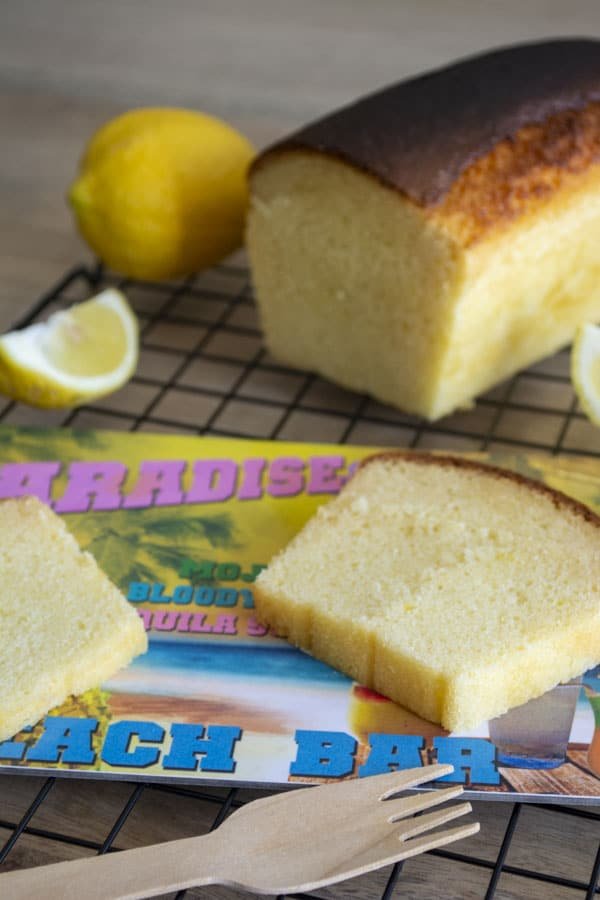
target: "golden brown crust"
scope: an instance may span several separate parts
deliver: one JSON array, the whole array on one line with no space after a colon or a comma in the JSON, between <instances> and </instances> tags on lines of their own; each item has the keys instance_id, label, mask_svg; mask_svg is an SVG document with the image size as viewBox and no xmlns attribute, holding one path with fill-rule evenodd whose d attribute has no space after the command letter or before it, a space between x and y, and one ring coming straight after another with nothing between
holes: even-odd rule
<instances>
[{"instance_id":1,"label":"golden brown crust","mask_svg":"<svg viewBox=\"0 0 600 900\"><path fill-rule=\"evenodd\" d=\"M587 522L600 528L600 517L586 506L573 498L540 482L528 478L518 473L476 460L444 454L431 454L412 451L394 450L374 454L362 460L359 469L375 461L387 460L392 461L400 459L413 463L425 465L436 465L476 471L488 477L498 478L510 481L546 497L551 501L556 508L566 510L582 518Z\"/></svg>"},{"instance_id":2,"label":"golden brown crust","mask_svg":"<svg viewBox=\"0 0 600 900\"><path fill-rule=\"evenodd\" d=\"M472 245L493 230L539 207L561 189L574 186L580 176L600 161L600 103L591 103L581 110L566 110L548 118L544 123L527 125L518 131L515 136L502 141L488 153L470 165L454 183L441 203L430 211L433 218L440 221L466 246Z\"/></svg>"},{"instance_id":3,"label":"golden brown crust","mask_svg":"<svg viewBox=\"0 0 600 900\"><path fill-rule=\"evenodd\" d=\"M309 125L259 154L251 166L251 177L271 161L294 153L315 154L343 163L401 194L467 246L487 235L493 229L535 209L561 189L573 186L600 158L600 41L571 39L519 45L489 52L386 88Z\"/></svg>"},{"instance_id":4,"label":"golden brown crust","mask_svg":"<svg viewBox=\"0 0 600 900\"><path fill-rule=\"evenodd\" d=\"M307 126L264 151L252 162L251 173L258 171L270 157L296 150L310 150L342 160L403 193L423 208L434 206L441 202L461 173L505 139L513 137L524 127L543 123L565 111L582 110L591 103L600 102L600 40L566 39L518 45L488 52L399 83L366 97Z\"/></svg>"}]
</instances>

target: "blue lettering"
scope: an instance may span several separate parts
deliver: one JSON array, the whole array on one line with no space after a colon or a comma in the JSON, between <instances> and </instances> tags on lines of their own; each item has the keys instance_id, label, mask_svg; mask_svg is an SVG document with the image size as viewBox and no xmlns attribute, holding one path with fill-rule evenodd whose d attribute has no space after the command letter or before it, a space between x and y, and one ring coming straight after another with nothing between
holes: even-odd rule
<instances>
[{"instance_id":1,"label":"blue lettering","mask_svg":"<svg viewBox=\"0 0 600 900\"><path fill-rule=\"evenodd\" d=\"M129 601L136 602L141 602L147 600L149 596L149 585L142 582L130 582L127 598Z\"/></svg>"},{"instance_id":2,"label":"blue lettering","mask_svg":"<svg viewBox=\"0 0 600 900\"><path fill-rule=\"evenodd\" d=\"M156 763L159 757L160 749L141 746L139 744L133 750L130 745L135 737L139 743L162 743L165 732L158 724L148 721L120 721L109 726L104 742L102 753L102 760L112 766L139 768L144 768Z\"/></svg>"},{"instance_id":3,"label":"blue lettering","mask_svg":"<svg viewBox=\"0 0 600 900\"><path fill-rule=\"evenodd\" d=\"M188 604L191 602L193 594L193 590L192 586L180 585L175 588L173 595L173 602L177 604Z\"/></svg>"},{"instance_id":4,"label":"blue lettering","mask_svg":"<svg viewBox=\"0 0 600 900\"><path fill-rule=\"evenodd\" d=\"M151 593L149 598L150 602L161 603L168 603L171 601L171 597L168 595L164 595L163 593L165 585L160 583L153 583Z\"/></svg>"},{"instance_id":5,"label":"blue lettering","mask_svg":"<svg viewBox=\"0 0 600 900\"><path fill-rule=\"evenodd\" d=\"M433 745L437 752L437 763L448 763L454 765L454 772L440 779L439 781L466 783L468 774L468 784L481 784L496 785L500 783L500 777L495 764L496 751L494 745L487 740L480 738L456 738L439 736L434 738Z\"/></svg>"},{"instance_id":6,"label":"blue lettering","mask_svg":"<svg viewBox=\"0 0 600 900\"><path fill-rule=\"evenodd\" d=\"M195 602L198 605L212 605L214 601L215 589L208 587L200 587L196 589Z\"/></svg>"},{"instance_id":7,"label":"blue lettering","mask_svg":"<svg viewBox=\"0 0 600 900\"><path fill-rule=\"evenodd\" d=\"M0 759L19 761L22 760L27 746L25 743L17 741L8 741L0 743ZM26 728L22 731L31 731L31 728Z\"/></svg>"},{"instance_id":8,"label":"blue lettering","mask_svg":"<svg viewBox=\"0 0 600 900\"><path fill-rule=\"evenodd\" d=\"M419 751L424 747L424 738L413 735L377 734L369 734L369 742L371 749L367 761L359 768L359 777L381 774L400 769L414 768L421 766L422 762Z\"/></svg>"},{"instance_id":9,"label":"blue lettering","mask_svg":"<svg viewBox=\"0 0 600 900\"><path fill-rule=\"evenodd\" d=\"M27 752L26 757L27 761L46 762L59 762L84 765L91 764L95 761L96 755L92 746L92 737L98 726L98 720L91 718L82 718L55 716L47 716L44 722L44 731L36 743Z\"/></svg>"},{"instance_id":10,"label":"blue lettering","mask_svg":"<svg viewBox=\"0 0 600 900\"><path fill-rule=\"evenodd\" d=\"M223 607L232 607L236 605L237 601L237 590L221 588L217 590L215 598L215 605Z\"/></svg>"},{"instance_id":11,"label":"blue lettering","mask_svg":"<svg viewBox=\"0 0 600 900\"><path fill-rule=\"evenodd\" d=\"M170 751L163 759L163 768L191 771L196 771L199 767L201 771L234 772L236 764L233 758L234 744L241 738L242 732L239 727L229 726L209 726L204 737L205 730L202 724L189 724L173 723L170 732L172 739ZM198 760L198 755L204 758Z\"/></svg>"},{"instance_id":12,"label":"blue lettering","mask_svg":"<svg viewBox=\"0 0 600 900\"><path fill-rule=\"evenodd\" d=\"M297 730L295 734L295 740L297 744L297 752L295 761L290 765L290 774L302 777L314 776L335 778L348 775L353 772L357 741L349 735L343 732L314 731L310 730Z\"/></svg>"},{"instance_id":13,"label":"blue lettering","mask_svg":"<svg viewBox=\"0 0 600 900\"><path fill-rule=\"evenodd\" d=\"M243 608L254 608L255 604L254 603L253 593L248 589L242 589L238 592L243 601Z\"/></svg>"}]
</instances>

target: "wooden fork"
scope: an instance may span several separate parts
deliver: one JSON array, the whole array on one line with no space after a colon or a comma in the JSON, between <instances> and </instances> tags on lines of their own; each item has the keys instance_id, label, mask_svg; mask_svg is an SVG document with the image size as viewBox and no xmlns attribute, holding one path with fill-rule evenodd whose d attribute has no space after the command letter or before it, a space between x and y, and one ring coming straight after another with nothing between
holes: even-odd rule
<instances>
[{"instance_id":1,"label":"wooden fork","mask_svg":"<svg viewBox=\"0 0 600 900\"><path fill-rule=\"evenodd\" d=\"M35 897L51 900L136 900L194 886L220 884L261 894L285 894L312 890L347 879L474 834L480 829L477 822L416 837L471 811L470 803L460 803L432 813L414 816L462 794L460 785L392 799L399 792L452 773L452 765L433 765L383 775L294 790L260 799L237 809L215 832L147 847L11 872L0 876L0 896L9 900L30 900Z\"/></svg>"}]
</instances>

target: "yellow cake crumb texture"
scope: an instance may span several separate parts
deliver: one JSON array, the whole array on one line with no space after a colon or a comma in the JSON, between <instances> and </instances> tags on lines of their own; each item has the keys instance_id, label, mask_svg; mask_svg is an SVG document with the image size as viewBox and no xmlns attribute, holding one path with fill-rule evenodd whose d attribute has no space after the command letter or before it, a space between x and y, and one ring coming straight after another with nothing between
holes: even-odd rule
<instances>
[{"instance_id":1,"label":"yellow cake crumb texture","mask_svg":"<svg viewBox=\"0 0 600 900\"><path fill-rule=\"evenodd\" d=\"M257 579L255 593L258 616L297 645L414 712L453 731L471 728L545 692L558 682L574 677L600 661L600 519L574 501L524 478L461 459L401 453L378 456L362 466L338 497L323 507Z\"/></svg>"},{"instance_id":2,"label":"yellow cake crumb texture","mask_svg":"<svg viewBox=\"0 0 600 900\"><path fill-rule=\"evenodd\" d=\"M91 555L82 551L62 520L34 496L0 501L0 571L2 582L0 605L0 741L9 738L23 727L34 723L68 697L98 685L147 649L147 638L139 616L99 567Z\"/></svg>"},{"instance_id":3,"label":"yellow cake crumb texture","mask_svg":"<svg viewBox=\"0 0 600 900\"><path fill-rule=\"evenodd\" d=\"M595 157L584 167L549 180L543 193L537 182L549 173L530 167L524 176L497 183L486 175L482 185L494 195L480 204L489 217L481 234L469 211L478 208L482 187L474 176L456 183L460 200L425 209L361 169L326 154L293 150L265 156L252 171L247 243L259 313L269 351L278 359L295 367L316 371L347 388L363 392L403 410L435 420L463 407L494 385L527 366L569 344L579 324L600 319L600 165ZM528 185L528 203L510 203L510 213L498 209L498 195L522 198ZM478 161L488 175L496 157Z\"/></svg>"}]
</instances>

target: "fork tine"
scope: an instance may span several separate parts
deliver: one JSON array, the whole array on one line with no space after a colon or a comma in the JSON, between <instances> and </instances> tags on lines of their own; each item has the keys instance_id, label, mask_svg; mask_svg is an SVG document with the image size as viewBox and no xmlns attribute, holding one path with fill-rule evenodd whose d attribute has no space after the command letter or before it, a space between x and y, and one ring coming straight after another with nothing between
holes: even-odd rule
<instances>
[{"instance_id":1,"label":"fork tine","mask_svg":"<svg viewBox=\"0 0 600 900\"><path fill-rule=\"evenodd\" d=\"M387 774L374 776L372 779L374 787L381 792L377 799L384 800L403 790L423 784L429 781L434 781L454 771L453 765L448 764L436 764L404 770L400 770Z\"/></svg>"},{"instance_id":2,"label":"fork tine","mask_svg":"<svg viewBox=\"0 0 600 900\"><path fill-rule=\"evenodd\" d=\"M471 812L473 808L469 802L456 804L448 808L421 816L406 823L399 836L403 841L416 836L446 823Z\"/></svg>"},{"instance_id":3,"label":"fork tine","mask_svg":"<svg viewBox=\"0 0 600 900\"><path fill-rule=\"evenodd\" d=\"M354 864L351 871L345 868L344 877L348 877L372 871L384 865L398 862L428 851L451 843L477 833L480 829L479 822L473 822L436 832L430 832L420 837L414 837L404 841L402 832L390 828L386 836L356 851L352 857ZM322 881L317 886L324 886L328 882ZM311 888L316 886L311 881Z\"/></svg>"},{"instance_id":4,"label":"fork tine","mask_svg":"<svg viewBox=\"0 0 600 900\"><path fill-rule=\"evenodd\" d=\"M464 838L479 832L480 828L479 822L475 822L429 834L423 837L406 841L399 841L400 845L403 849L401 858L406 858L420 854Z\"/></svg>"},{"instance_id":5,"label":"fork tine","mask_svg":"<svg viewBox=\"0 0 600 900\"><path fill-rule=\"evenodd\" d=\"M432 807L440 805L445 802L456 798L462 795L464 788L460 785L456 785L442 790L437 789L417 794L411 797L403 797L398 800L400 807L397 813L392 812L388 821L392 822L396 822ZM386 801L391 804L389 809L394 810L394 799Z\"/></svg>"}]
</instances>

